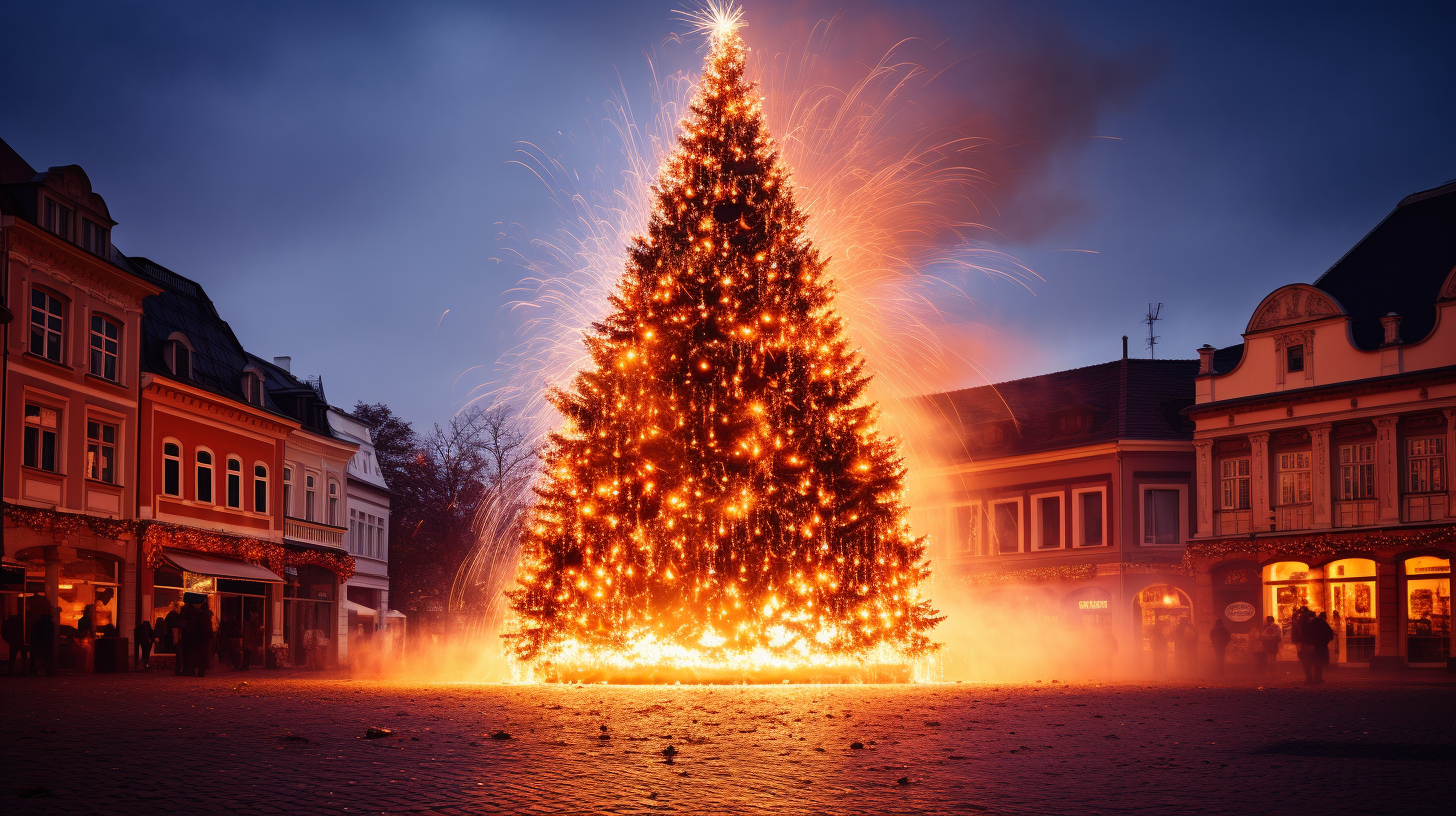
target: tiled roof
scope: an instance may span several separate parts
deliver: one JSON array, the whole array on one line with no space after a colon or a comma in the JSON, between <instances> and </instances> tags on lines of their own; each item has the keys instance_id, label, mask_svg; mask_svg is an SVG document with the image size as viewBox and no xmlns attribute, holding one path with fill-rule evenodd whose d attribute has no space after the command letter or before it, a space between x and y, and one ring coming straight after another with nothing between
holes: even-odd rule
<instances>
[{"instance_id":1,"label":"tiled roof","mask_svg":"<svg viewBox=\"0 0 1456 816\"><path fill-rule=\"evenodd\" d=\"M1352 328L1355 341L1361 349L1377 349L1385 340L1380 318L1393 311L1402 317L1401 334L1403 342L1414 343L1424 338L1434 327L1441 285L1456 265L1456 179L1442 186L1406 197L1393 211L1313 284L1336 298L1353 318Z\"/></svg>"},{"instance_id":2,"label":"tiled roof","mask_svg":"<svg viewBox=\"0 0 1456 816\"><path fill-rule=\"evenodd\" d=\"M1192 439L1193 425L1180 412L1193 404L1198 361L1125 359L1108 363L925 397L919 401L935 422L945 422L945 431L960 439L972 458L993 458L1083 446L1095 443L1129 439L1160 440Z\"/></svg>"}]
</instances>

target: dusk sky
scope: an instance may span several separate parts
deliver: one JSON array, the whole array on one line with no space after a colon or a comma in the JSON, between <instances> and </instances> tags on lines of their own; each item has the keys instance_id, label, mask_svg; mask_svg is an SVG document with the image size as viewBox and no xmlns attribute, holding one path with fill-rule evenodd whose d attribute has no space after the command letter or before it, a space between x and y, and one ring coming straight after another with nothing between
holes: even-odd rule
<instances>
[{"instance_id":1,"label":"dusk sky","mask_svg":"<svg viewBox=\"0 0 1456 816\"><path fill-rule=\"evenodd\" d=\"M385 401L418 427L445 420L488 380L519 324L503 307L523 269L502 261L501 231L544 236L558 217L542 184L514 161L519 142L556 145L590 172L590 150L575 150L599 125L601 104L623 89L643 116L650 106L649 55L659 75L698 68L698 41L673 42L676 3L2 3L0 136L37 168L80 163L118 222L113 242L201 282L247 348L259 356L293 355L295 374L322 374L332 403ZM749 2L745 39L757 48L782 48L819 19L845 8L833 57L845 66L874 61L901 36L924 37L957 61L931 99L945 106L925 115L995 141L985 154L984 240L1041 276L1028 287L980 276L964 283L978 304L962 318L984 328L971 354L994 380L1112 360L1125 333L1142 356L1147 302L1164 302L1159 356L1191 358L1197 345L1235 343L1254 306L1277 285L1317 278L1406 195L1456 178L1456 4L1205 4Z\"/></svg>"}]
</instances>

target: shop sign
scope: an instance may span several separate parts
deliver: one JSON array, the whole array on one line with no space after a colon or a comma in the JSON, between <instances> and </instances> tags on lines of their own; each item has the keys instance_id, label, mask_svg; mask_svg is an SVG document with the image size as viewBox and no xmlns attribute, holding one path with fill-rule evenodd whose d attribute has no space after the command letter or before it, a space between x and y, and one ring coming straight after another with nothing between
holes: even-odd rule
<instances>
[{"instance_id":1,"label":"shop sign","mask_svg":"<svg viewBox=\"0 0 1456 816\"><path fill-rule=\"evenodd\" d=\"M1078 601L1078 610L1096 610L1109 608L1109 601L1104 599L1084 599Z\"/></svg>"},{"instance_id":2,"label":"shop sign","mask_svg":"<svg viewBox=\"0 0 1456 816\"><path fill-rule=\"evenodd\" d=\"M183 572L183 588L187 591L201 593L212 593L215 589L215 584L214 577L190 572Z\"/></svg>"},{"instance_id":3,"label":"shop sign","mask_svg":"<svg viewBox=\"0 0 1456 816\"><path fill-rule=\"evenodd\" d=\"M1256 613L1256 609L1252 604L1245 602L1237 602L1227 605L1224 611L1224 615L1230 622L1242 623L1252 619Z\"/></svg>"},{"instance_id":4,"label":"shop sign","mask_svg":"<svg viewBox=\"0 0 1456 816\"><path fill-rule=\"evenodd\" d=\"M1432 566L1414 566L1409 572L1413 574L1424 573L1445 573L1451 571L1448 565L1441 564Z\"/></svg>"}]
</instances>

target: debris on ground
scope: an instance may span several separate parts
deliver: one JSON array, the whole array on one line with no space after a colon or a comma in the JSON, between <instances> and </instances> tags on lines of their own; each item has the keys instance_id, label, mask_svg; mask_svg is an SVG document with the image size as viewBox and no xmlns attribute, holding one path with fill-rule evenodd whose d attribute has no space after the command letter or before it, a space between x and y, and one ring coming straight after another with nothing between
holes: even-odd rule
<instances>
[{"instance_id":1,"label":"debris on ground","mask_svg":"<svg viewBox=\"0 0 1456 816\"><path fill-rule=\"evenodd\" d=\"M512 739L511 735L503 730L497 730L490 735L490 738L496 740L508 740Z\"/></svg>"},{"instance_id":2,"label":"debris on ground","mask_svg":"<svg viewBox=\"0 0 1456 816\"><path fill-rule=\"evenodd\" d=\"M853 750L859 750L865 747L863 743L857 741L850 744L850 748Z\"/></svg>"},{"instance_id":3,"label":"debris on ground","mask_svg":"<svg viewBox=\"0 0 1456 816\"><path fill-rule=\"evenodd\" d=\"M363 738L368 739L376 739L388 737L393 735L393 731L387 728L375 727L368 727Z\"/></svg>"}]
</instances>

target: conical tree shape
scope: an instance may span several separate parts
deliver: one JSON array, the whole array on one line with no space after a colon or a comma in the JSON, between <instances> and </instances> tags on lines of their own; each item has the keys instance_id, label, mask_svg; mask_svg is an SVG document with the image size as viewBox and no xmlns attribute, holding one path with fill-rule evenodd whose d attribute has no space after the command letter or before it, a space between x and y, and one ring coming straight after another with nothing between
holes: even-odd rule
<instances>
[{"instance_id":1,"label":"conical tree shape","mask_svg":"<svg viewBox=\"0 0 1456 816\"><path fill-rule=\"evenodd\" d=\"M764 125L754 84L745 79L746 45L731 27L714 32L703 76L675 149L661 173L647 235L635 240L609 316L585 338L594 367L578 374L570 389L549 395L567 422L548 442L536 501L524 529L519 585L509 596L516 621L507 636L517 657L525 661L691 659L719 665L750 659L806 662L920 654L934 648L926 634L940 619L916 590L929 573L922 541L912 537L901 500L904 469L896 445L875 430L873 407L860 402L869 378L835 311L826 265L806 238L787 178Z\"/></svg>"}]
</instances>

